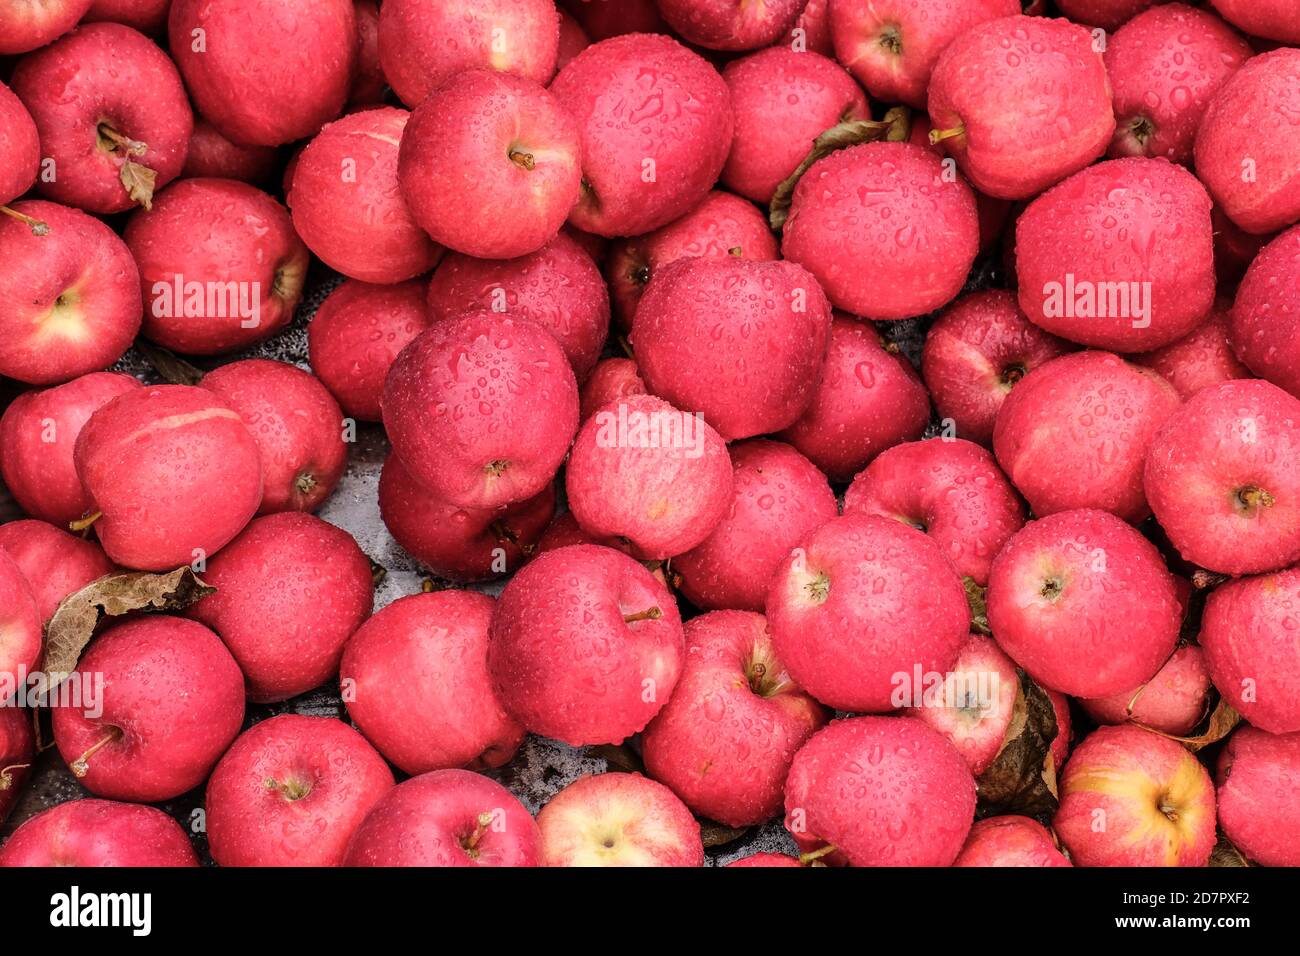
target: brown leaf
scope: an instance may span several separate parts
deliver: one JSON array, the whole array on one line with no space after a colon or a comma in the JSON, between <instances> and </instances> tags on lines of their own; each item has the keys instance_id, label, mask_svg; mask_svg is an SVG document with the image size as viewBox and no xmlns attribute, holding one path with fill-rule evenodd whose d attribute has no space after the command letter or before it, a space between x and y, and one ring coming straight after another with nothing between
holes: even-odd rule
<instances>
[{"instance_id":1,"label":"brown leaf","mask_svg":"<svg viewBox=\"0 0 1300 956\"><path fill-rule=\"evenodd\" d=\"M1245 857L1221 831L1218 834L1218 841L1211 854L1208 866L1213 867L1229 868L1236 867L1247 867L1251 865Z\"/></svg>"},{"instance_id":2,"label":"brown leaf","mask_svg":"<svg viewBox=\"0 0 1300 956\"><path fill-rule=\"evenodd\" d=\"M82 653L103 616L117 617L135 611L179 611L217 590L199 579L188 566L163 574L143 572L123 572L104 576L63 600L46 626L43 669L49 677L49 690L53 690L75 669Z\"/></svg>"},{"instance_id":3,"label":"brown leaf","mask_svg":"<svg viewBox=\"0 0 1300 956\"><path fill-rule=\"evenodd\" d=\"M206 373L203 370L178 357L168 350L139 338L135 343L135 348L149 363L161 378L169 384L176 384L192 386L198 385Z\"/></svg>"},{"instance_id":4,"label":"brown leaf","mask_svg":"<svg viewBox=\"0 0 1300 956\"><path fill-rule=\"evenodd\" d=\"M1225 738L1243 718L1225 699L1221 699L1210 716L1205 730L1200 734L1192 736L1178 736L1135 722L1134 724L1166 738L1180 742L1192 752L1196 752Z\"/></svg>"},{"instance_id":5,"label":"brown leaf","mask_svg":"<svg viewBox=\"0 0 1300 956\"><path fill-rule=\"evenodd\" d=\"M707 821L701 823L701 837L704 848L708 848L726 845L742 837L749 832L749 827L735 828Z\"/></svg>"},{"instance_id":6,"label":"brown leaf","mask_svg":"<svg viewBox=\"0 0 1300 956\"><path fill-rule=\"evenodd\" d=\"M977 584L971 576L963 576L963 583L971 615L970 629L974 632L987 636L992 634L987 615L986 598L986 589Z\"/></svg>"},{"instance_id":7,"label":"brown leaf","mask_svg":"<svg viewBox=\"0 0 1300 956\"><path fill-rule=\"evenodd\" d=\"M1056 771L1049 749L1058 732L1054 708L1046 692L1025 673L1020 671L1020 684L1012 720L1002 749L992 764L978 779L978 817L1015 813L1032 816L1053 813L1058 805Z\"/></svg>"},{"instance_id":8,"label":"brown leaf","mask_svg":"<svg viewBox=\"0 0 1300 956\"><path fill-rule=\"evenodd\" d=\"M628 744L611 745L591 745L585 749L590 756L603 759L607 762L609 772L619 772L644 773L644 765L639 755Z\"/></svg>"},{"instance_id":9,"label":"brown leaf","mask_svg":"<svg viewBox=\"0 0 1300 956\"><path fill-rule=\"evenodd\" d=\"M153 197L156 186L156 171L146 166L129 160L122 164L120 171L120 179L129 197L147 210L151 210Z\"/></svg>"}]
</instances>

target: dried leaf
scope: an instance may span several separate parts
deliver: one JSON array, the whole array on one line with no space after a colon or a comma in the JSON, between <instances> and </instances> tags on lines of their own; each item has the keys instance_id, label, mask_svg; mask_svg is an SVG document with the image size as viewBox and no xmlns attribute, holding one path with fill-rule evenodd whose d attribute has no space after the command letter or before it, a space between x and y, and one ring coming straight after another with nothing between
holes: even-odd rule
<instances>
[{"instance_id":1,"label":"dried leaf","mask_svg":"<svg viewBox=\"0 0 1300 956\"><path fill-rule=\"evenodd\" d=\"M1229 868L1238 867L1247 867L1251 865L1245 857L1221 831L1218 834L1218 841L1211 854L1208 866L1213 867Z\"/></svg>"},{"instance_id":2,"label":"dried leaf","mask_svg":"<svg viewBox=\"0 0 1300 956\"><path fill-rule=\"evenodd\" d=\"M139 338L135 343L135 348L149 363L161 378L169 384L197 386L205 374L203 370L178 357L167 350Z\"/></svg>"},{"instance_id":3,"label":"dried leaf","mask_svg":"<svg viewBox=\"0 0 1300 956\"><path fill-rule=\"evenodd\" d=\"M734 828L711 822L703 822L700 827L703 846L708 848L726 845L746 835L750 831L749 827Z\"/></svg>"},{"instance_id":4,"label":"dried leaf","mask_svg":"<svg viewBox=\"0 0 1300 956\"><path fill-rule=\"evenodd\" d=\"M1032 816L1053 813L1058 806L1056 768L1049 750L1058 730L1054 707L1046 692L1025 673L1020 671L1020 684L1012 720L1002 749L992 764L978 779L978 817L1013 813Z\"/></svg>"},{"instance_id":5,"label":"dried leaf","mask_svg":"<svg viewBox=\"0 0 1300 956\"><path fill-rule=\"evenodd\" d=\"M120 179L129 197L147 210L151 210L153 197L156 185L156 172L147 166L128 160L122 166L120 170Z\"/></svg>"},{"instance_id":6,"label":"dried leaf","mask_svg":"<svg viewBox=\"0 0 1300 956\"><path fill-rule=\"evenodd\" d=\"M977 584L971 576L963 576L963 583L971 615L970 629L975 632L987 636L992 634L987 615L986 598L986 589Z\"/></svg>"},{"instance_id":7,"label":"dried leaf","mask_svg":"<svg viewBox=\"0 0 1300 956\"><path fill-rule=\"evenodd\" d=\"M628 744L610 745L592 745L586 748L588 755L605 760L609 771L617 772L644 773L644 765L639 755Z\"/></svg>"},{"instance_id":8,"label":"dried leaf","mask_svg":"<svg viewBox=\"0 0 1300 956\"><path fill-rule=\"evenodd\" d=\"M75 669L82 652L90 640L101 618L107 616L117 617L135 611L179 611L217 590L203 583L188 566L169 573L127 572L106 575L63 600L46 626L43 668L49 678L49 690L53 690Z\"/></svg>"},{"instance_id":9,"label":"dried leaf","mask_svg":"<svg viewBox=\"0 0 1300 956\"><path fill-rule=\"evenodd\" d=\"M1186 737L1169 734L1157 729L1135 722L1135 725L1172 740L1180 742L1192 752L1197 752L1225 738L1243 718L1225 699L1221 699L1210 716L1205 730L1200 734Z\"/></svg>"}]
</instances>

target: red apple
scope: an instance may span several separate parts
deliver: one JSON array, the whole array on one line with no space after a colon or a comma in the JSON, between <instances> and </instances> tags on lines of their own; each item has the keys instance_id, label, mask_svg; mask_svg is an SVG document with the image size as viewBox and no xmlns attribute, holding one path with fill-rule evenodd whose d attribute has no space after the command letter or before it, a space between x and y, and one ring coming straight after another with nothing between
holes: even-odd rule
<instances>
[{"instance_id":1,"label":"red apple","mask_svg":"<svg viewBox=\"0 0 1300 956\"><path fill-rule=\"evenodd\" d=\"M603 406L636 395L646 394L646 386L633 359L615 357L604 359L597 363L580 389L580 422L585 422Z\"/></svg>"},{"instance_id":2,"label":"red apple","mask_svg":"<svg viewBox=\"0 0 1300 956\"><path fill-rule=\"evenodd\" d=\"M7 3L0 11L0 56L24 53L46 45L74 28L92 4L93 0L43 0L39 3L23 2Z\"/></svg>"},{"instance_id":3,"label":"red apple","mask_svg":"<svg viewBox=\"0 0 1300 956\"><path fill-rule=\"evenodd\" d=\"M1221 285L1234 288L1240 281L1258 253L1276 235L1272 233L1257 235L1246 232L1230 220L1219 206L1215 205L1211 212L1215 235L1215 249L1216 269Z\"/></svg>"},{"instance_id":4,"label":"red apple","mask_svg":"<svg viewBox=\"0 0 1300 956\"><path fill-rule=\"evenodd\" d=\"M1293 227L1270 241L1254 259L1239 286L1229 320L1229 339L1236 354L1251 371L1295 395L1300 395L1300 347L1294 340L1294 320L1300 305L1300 227Z\"/></svg>"},{"instance_id":5,"label":"red apple","mask_svg":"<svg viewBox=\"0 0 1300 956\"><path fill-rule=\"evenodd\" d=\"M0 867L195 867L200 864L188 836L176 821L158 808L108 800L75 798L36 815L19 827L0 850Z\"/></svg>"},{"instance_id":6,"label":"red apple","mask_svg":"<svg viewBox=\"0 0 1300 956\"><path fill-rule=\"evenodd\" d=\"M8 158L0 177L0 211L13 217L13 212L3 205L27 192L34 184L39 170L41 155L39 136L35 123L22 102L4 83L0 82L0 150ZM39 231L41 225L33 221L29 226Z\"/></svg>"},{"instance_id":7,"label":"red apple","mask_svg":"<svg viewBox=\"0 0 1300 956\"><path fill-rule=\"evenodd\" d=\"M96 542L81 539L51 524L37 520L20 520L0 524L0 548L17 566L29 583L42 621L48 621L63 599L113 570L113 566Z\"/></svg>"},{"instance_id":8,"label":"red apple","mask_svg":"<svg viewBox=\"0 0 1300 956\"><path fill-rule=\"evenodd\" d=\"M19 566L4 551L0 551L0 675L9 675L15 686L23 679L22 675L34 669L42 654L42 617L35 593ZM0 698L0 705L6 701Z\"/></svg>"},{"instance_id":9,"label":"red apple","mask_svg":"<svg viewBox=\"0 0 1300 956\"><path fill-rule=\"evenodd\" d=\"M1203 323L1182 338L1157 350L1128 356L1130 361L1152 369L1170 383L1185 401L1202 388L1226 381L1252 377L1251 371L1239 361L1230 343L1230 302L1219 300Z\"/></svg>"},{"instance_id":10,"label":"red apple","mask_svg":"<svg viewBox=\"0 0 1300 956\"><path fill-rule=\"evenodd\" d=\"M172 0L93 0L82 22L93 22L106 21L124 24L145 34L156 35L163 32L167 22L168 14Z\"/></svg>"},{"instance_id":11,"label":"red apple","mask_svg":"<svg viewBox=\"0 0 1300 956\"><path fill-rule=\"evenodd\" d=\"M667 23L688 42L710 49L728 51L750 50L770 45L791 30L807 0L766 0L760 3L737 3L732 0L658 0L659 12Z\"/></svg>"},{"instance_id":12,"label":"red apple","mask_svg":"<svg viewBox=\"0 0 1300 956\"><path fill-rule=\"evenodd\" d=\"M460 767L476 769L502 766L512 758L523 738L525 730L505 713L494 692L488 668L489 628L496 603L490 596L468 591L445 590L402 597L374 615L348 641L339 670L349 716L382 754L409 775Z\"/></svg>"},{"instance_id":13,"label":"red apple","mask_svg":"<svg viewBox=\"0 0 1300 956\"><path fill-rule=\"evenodd\" d=\"M1059 850L1050 831L1030 817L1014 815L987 818L976 822L953 866L960 867L1068 867L1072 864Z\"/></svg>"},{"instance_id":14,"label":"red apple","mask_svg":"<svg viewBox=\"0 0 1300 956\"><path fill-rule=\"evenodd\" d=\"M616 537L598 538L582 529L570 511L565 511L554 518L538 542L536 549L537 554L577 544L601 545L635 557L631 544L624 539ZM652 572L655 577L662 582L666 579L661 567Z\"/></svg>"},{"instance_id":15,"label":"red apple","mask_svg":"<svg viewBox=\"0 0 1300 956\"><path fill-rule=\"evenodd\" d=\"M565 9L559 9L560 18L559 35L557 48L556 69L561 69L584 49L592 43L591 39L581 25Z\"/></svg>"},{"instance_id":16,"label":"red apple","mask_svg":"<svg viewBox=\"0 0 1300 956\"><path fill-rule=\"evenodd\" d=\"M348 98L348 107L366 106L382 104L388 84L380 61L379 42L379 30L380 14L378 0L354 0L357 41L357 59Z\"/></svg>"},{"instance_id":17,"label":"red apple","mask_svg":"<svg viewBox=\"0 0 1300 956\"><path fill-rule=\"evenodd\" d=\"M15 706L0 706L0 825L4 822L17 802L31 773L31 766L35 757L35 737L32 712Z\"/></svg>"},{"instance_id":18,"label":"red apple","mask_svg":"<svg viewBox=\"0 0 1300 956\"><path fill-rule=\"evenodd\" d=\"M758 852L735 860L724 865L729 868L772 867L794 867L798 868L802 866L798 859L781 853Z\"/></svg>"},{"instance_id":19,"label":"red apple","mask_svg":"<svg viewBox=\"0 0 1300 956\"><path fill-rule=\"evenodd\" d=\"M1212 5L1226 20L1245 32L1255 36L1291 44L1300 43L1300 23L1296 17L1296 12L1288 0L1211 0Z\"/></svg>"},{"instance_id":20,"label":"red apple","mask_svg":"<svg viewBox=\"0 0 1300 956\"><path fill-rule=\"evenodd\" d=\"M1265 866L1300 866L1300 803L1294 783L1300 773L1300 734L1273 735L1249 726L1242 726L1230 738L1219 759L1217 801L1219 822L1229 840L1250 859Z\"/></svg>"},{"instance_id":21,"label":"red apple","mask_svg":"<svg viewBox=\"0 0 1300 956\"><path fill-rule=\"evenodd\" d=\"M254 184L262 184L270 180L277 164L278 152L274 147L260 146L245 146L233 143L202 117L196 117L182 174L186 178L219 178L234 179Z\"/></svg>"},{"instance_id":22,"label":"red apple","mask_svg":"<svg viewBox=\"0 0 1300 956\"><path fill-rule=\"evenodd\" d=\"M655 0L562 0L595 42L628 33L669 33L669 28L661 17Z\"/></svg>"},{"instance_id":23,"label":"red apple","mask_svg":"<svg viewBox=\"0 0 1300 956\"><path fill-rule=\"evenodd\" d=\"M393 774L379 754L353 729L338 719L284 714L262 721L238 737L217 765L207 785L205 798L207 835L213 860L221 866L341 866L349 839L375 804L394 786Z\"/></svg>"},{"instance_id":24,"label":"red apple","mask_svg":"<svg viewBox=\"0 0 1300 956\"><path fill-rule=\"evenodd\" d=\"M1168 734L1183 735L1190 734L1206 714L1207 698L1211 683L1201 647L1195 645L1180 646L1150 681L1104 698L1079 700L1082 707L1099 724L1122 724L1130 721Z\"/></svg>"},{"instance_id":25,"label":"red apple","mask_svg":"<svg viewBox=\"0 0 1300 956\"><path fill-rule=\"evenodd\" d=\"M1078 23L1101 28L1106 31L1113 32L1132 19L1155 4L1165 3L1169 0L1057 0L1056 4L1063 15Z\"/></svg>"},{"instance_id":26,"label":"red apple","mask_svg":"<svg viewBox=\"0 0 1300 956\"><path fill-rule=\"evenodd\" d=\"M1057 733L1050 746L1049 753L1052 758L1054 768L1058 774L1065 763L1071 747L1072 725L1069 697L1050 688L1043 688L1052 705L1057 725Z\"/></svg>"}]
</instances>

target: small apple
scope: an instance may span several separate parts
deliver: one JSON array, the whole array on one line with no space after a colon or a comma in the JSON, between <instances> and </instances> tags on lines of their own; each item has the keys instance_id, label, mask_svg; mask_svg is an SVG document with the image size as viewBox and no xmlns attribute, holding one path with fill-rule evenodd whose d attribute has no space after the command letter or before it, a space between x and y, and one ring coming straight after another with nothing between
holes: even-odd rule
<instances>
[{"instance_id":1,"label":"small apple","mask_svg":"<svg viewBox=\"0 0 1300 956\"><path fill-rule=\"evenodd\" d=\"M580 389L580 422L584 423L603 406L637 395L647 394L645 383L634 360L626 358L613 357L600 360L595 366Z\"/></svg>"},{"instance_id":2,"label":"small apple","mask_svg":"<svg viewBox=\"0 0 1300 956\"><path fill-rule=\"evenodd\" d=\"M965 845L952 866L959 867L1068 867L1072 864L1058 849L1050 831L1035 820L1027 816L1008 815L983 819L974 823Z\"/></svg>"},{"instance_id":3,"label":"small apple","mask_svg":"<svg viewBox=\"0 0 1300 956\"><path fill-rule=\"evenodd\" d=\"M1080 704L1085 712L1100 724L1122 724L1130 721L1171 735L1187 735L1197 726L1205 715L1211 682L1201 647L1189 644L1180 647L1151 679L1143 684L1103 698L1081 699Z\"/></svg>"},{"instance_id":4,"label":"small apple","mask_svg":"<svg viewBox=\"0 0 1300 956\"><path fill-rule=\"evenodd\" d=\"M199 861L188 836L175 820L157 808L137 804L89 798L75 798L35 815L19 827L0 849L0 867L198 867Z\"/></svg>"},{"instance_id":5,"label":"small apple","mask_svg":"<svg viewBox=\"0 0 1300 956\"><path fill-rule=\"evenodd\" d=\"M1226 381L1253 377L1250 370L1238 360L1231 343L1230 317L1232 305L1230 301L1219 299L1204 322L1181 339L1153 351L1128 356L1129 361L1152 369L1172 385L1184 401L1204 387Z\"/></svg>"},{"instance_id":6,"label":"small apple","mask_svg":"<svg viewBox=\"0 0 1300 956\"><path fill-rule=\"evenodd\" d=\"M1228 336L1236 355L1252 372L1295 395L1300 395L1300 350L1295 343L1290 321L1300 303L1300 226L1290 229L1268 242L1250 264L1238 289L1230 315Z\"/></svg>"},{"instance_id":7,"label":"small apple","mask_svg":"<svg viewBox=\"0 0 1300 956\"><path fill-rule=\"evenodd\" d=\"M183 178L220 178L240 180L257 186L268 182L277 166L278 151L273 147L240 145L229 140L210 123L201 117L196 117L182 174Z\"/></svg>"},{"instance_id":8,"label":"small apple","mask_svg":"<svg viewBox=\"0 0 1300 956\"><path fill-rule=\"evenodd\" d=\"M710 49L728 51L747 50L770 46L792 28L807 0L766 0L760 3L736 3L732 0L658 0L659 11L668 25L690 43Z\"/></svg>"}]
</instances>

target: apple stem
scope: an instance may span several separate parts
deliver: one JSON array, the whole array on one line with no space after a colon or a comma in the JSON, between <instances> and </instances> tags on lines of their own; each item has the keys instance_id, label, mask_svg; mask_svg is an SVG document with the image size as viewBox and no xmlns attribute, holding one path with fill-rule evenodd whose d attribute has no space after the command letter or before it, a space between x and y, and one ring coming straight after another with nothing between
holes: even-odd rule
<instances>
[{"instance_id":1,"label":"apple stem","mask_svg":"<svg viewBox=\"0 0 1300 956\"><path fill-rule=\"evenodd\" d=\"M463 847L471 857L477 858L477 845L493 822L493 815L489 812L483 812L477 816L475 829L463 843Z\"/></svg>"},{"instance_id":2,"label":"apple stem","mask_svg":"<svg viewBox=\"0 0 1300 956\"><path fill-rule=\"evenodd\" d=\"M1199 569L1192 574L1191 579L1194 588L1198 590L1205 590L1213 588L1229 580L1231 576L1224 574Z\"/></svg>"},{"instance_id":3,"label":"apple stem","mask_svg":"<svg viewBox=\"0 0 1300 956\"><path fill-rule=\"evenodd\" d=\"M807 866L837 851L837 847L831 844L827 844L817 850L808 852L800 855L799 860L802 865Z\"/></svg>"},{"instance_id":4,"label":"apple stem","mask_svg":"<svg viewBox=\"0 0 1300 956\"><path fill-rule=\"evenodd\" d=\"M298 492L303 495L310 495L317 485L317 482L313 475L304 471L295 479L295 487Z\"/></svg>"},{"instance_id":5,"label":"apple stem","mask_svg":"<svg viewBox=\"0 0 1300 956\"><path fill-rule=\"evenodd\" d=\"M623 618L625 623L632 623L645 620L659 620L662 616L662 611L658 606L654 606L642 611L629 615L625 614Z\"/></svg>"},{"instance_id":6,"label":"apple stem","mask_svg":"<svg viewBox=\"0 0 1300 956\"><path fill-rule=\"evenodd\" d=\"M12 784L12 779L11 772L31 767L30 763L5 766L7 767L0 768L0 791L8 790Z\"/></svg>"},{"instance_id":7,"label":"apple stem","mask_svg":"<svg viewBox=\"0 0 1300 956\"><path fill-rule=\"evenodd\" d=\"M931 145L936 145L945 140L965 135L966 131L964 124L960 124L952 128L940 130L936 129L929 132L929 141Z\"/></svg>"},{"instance_id":8,"label":"apple stem","mask_svg":"<svg viewBox=\"0 0 1300 956\"><path fill-rule=\"evenodd\" d=\"M119 132L107 123L100 123L97 128L98 134L112 145L114 149L119 149L130 155L143 155L148 149L147 143L130 139Z\"/></svg>"},{"instance_id":9,"label":"apple stem","mask_svg":"<svg viewBox=\"0 0 1300 956\"><path fill-rule=\"evenodd\" d=\"M499 543L503 545L508 544L513 545L526 555L531 555L535 550L535 545L520 542L518 534L507 526L502 520L492 521L489 529Z\"/></svg>"},{"instance_id":10,"label":"apple stem","mask_svg":"<svg viewBox=\"0 0 1300 956\"><path fill-rule=\"evenodd\" d=\"M89 771L89 759L101 749L109 744L122 739L122 729L112 726L107 734L89 748L70 765L70 769L77 778L84 778Z\"/></svg>"},{"instance_id":11,"label":"apple stem","mask_svg":"<svg viewBox=\"0 0 1300 956\"><path fill-rule=\"evenodd\" d=\"M71 531L79 533L87 530L104 515L101 511L97 511L80 519L70 522L68 526Z\"/></svg>"},{"instance_id":12,"label":"apple stem","mask_svg":"<svg viewBox=\"0 0 1300 956\"><path fill-rule=\"evenodd\" d=\"M536 165L535 159L532 154L522 150L512 150L509 154L510 160L518 166L529 171L534 170Z\"/></svg>"},{"instance_id":13,"label":"apple stem","mask_svg":"<svg viewBox=\"0 0 1300 956\"><path fill-rule=\"evenodd\" d=\"M281 794L286 800L295 801L305 797L310 791L310 786L295 780L291 780L283 783L272 778L268 778L264 781L267 788Z\"/></svg>"},{"instance_id":14,"label":"apple stem","mask_svg":"<svg viewBox=\"0 0 1300 956\"><path fill-rule=\"evenodd\" d=\"M0 212L17 220L24 223L29 226L33 235L38 236L44 236L49 234L50 230L48 224L43 221L33 218L7 206L0 205Z\"/></svg>"},{"instance_id":15,"label":"apple stem","mask_svg":"<svg viewBox=\"0 0 1300 956\"><path fill-rule=\"evenodd\" d=\"M1271 494L1263 489L1252 485L1239 488L1236 493L1240 511L1257 512L1263 508L1271 507L1275 500Z\"/></svg>"}]
</instances>

